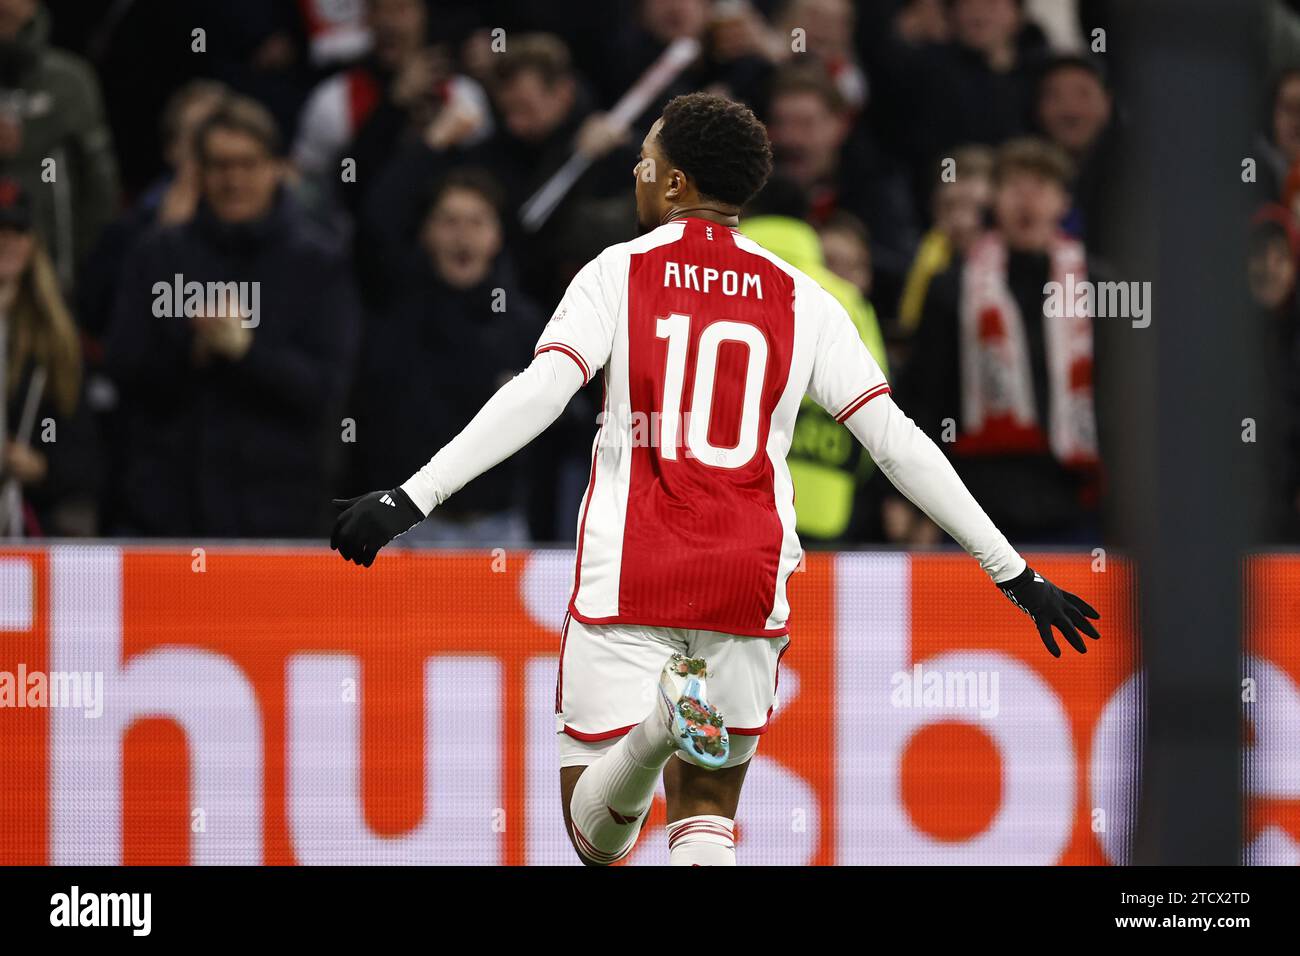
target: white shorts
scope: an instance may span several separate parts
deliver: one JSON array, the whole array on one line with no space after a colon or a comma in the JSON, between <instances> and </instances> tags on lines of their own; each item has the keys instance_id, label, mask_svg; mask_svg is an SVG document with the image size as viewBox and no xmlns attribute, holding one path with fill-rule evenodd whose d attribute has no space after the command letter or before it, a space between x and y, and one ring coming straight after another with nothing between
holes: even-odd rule
<instances>
[{"instance_id":1,"label":"white shorts","mask_svg":"<svg viewBox=\"0 0 1300 956\"><path fill-rule=\"evenodd\" d=\"M723 714L732 743L732 755L724 766L735 766L751 757L777 703L778 667L781 656L789 643L789 636L773 638L736 636L712 631L630 625L585 625L569 616L566 622L562 639L556 697L556 728L559 740L561 766L590 765L621 736L652 713L663 666L673 652L707 659L710 675L707 681L709 702Z\"/></svg>"}]
</instances>

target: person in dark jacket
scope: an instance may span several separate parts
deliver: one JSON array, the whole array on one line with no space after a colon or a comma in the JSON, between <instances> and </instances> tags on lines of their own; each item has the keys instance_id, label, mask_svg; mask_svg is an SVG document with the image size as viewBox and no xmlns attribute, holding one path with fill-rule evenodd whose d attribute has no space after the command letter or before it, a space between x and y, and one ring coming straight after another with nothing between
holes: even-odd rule
<instances>
[{"instance_id":1,"label":"person in dark jacket","mask_svg":"<svg viewBox=\"0 0 1300 956\"><path fill-rule=\"evenodd\" d=\"M871 237L871 250L878 282L875 293L887 315L892 313L920 232L904 172L860 130L854 132L853 113L825 68L815 64L786 67L775 77L771 93L769 125L777 172L803 188L808 198L811 223L820 227L837 211L847 211L866 224Z\"/></svg>"},{"instance_id":2,"label":"person in dark jacket","mask_svg":"<svg viewBox=\"0 0 1300 956\"><path fill-rule=\"evenodd\" d=\"M291 156L303 179L301 194L316 215L342 232L348 227L344 211L351 215L361 208L370 185L377 180L400 142L416 129L424 129L446 113L468 113L476 128L466 141L480 141L490 130L490 109L486 95L476 81L451 71L451 64L444 50L429 44L429 9L423 0L366 0L365 11L372 49L359 63L324 80L315 88L304 107ZM356 162L356 176L342 180L340 163L345 157Z\"/></svg>"},{"instance_id":3,"label":"person in dark jacket","mask_svg":"<svg viewBox=\"0 0 1300 956\"><path fill-rule=\"evenodd\" d=\"M140 242L128 260L106 346L106 366L121 392L121 468L116 476L112 531L132 535L300 538L324 533L330 470L342 447L341 404L348 387L359 326L359 306L344 251L316 231L284 190L278 131L269 113L254 101L235 97L218 107L195 132L203 195L196 216L185 224L161 229Z\"/></svg>"},{"instance_id":4,"label":"person in dark jacket","mask_svg":"<svg viewBox=\"0 0 1300 956\"><path fill-rule=\"evenodd\" d=\"M907 44L891 32L873 39L872 79L877 93L872 99L881 114L875 118L884 141L900 152L911 168L917 204L924 203L930 187L932 166L961 144L995 145L1031 131L1037 73L1048 52L1043 31L1026 16L1024 0L946 0L952 42Z\"/></svg>"},{"instance_id":5,"label":"person in dark jacket","mask_svg":"<svg viewBox=\"0 0 1300 956\"><path fill-rule=\"evenodd\" d=\"M747 9L746 4L715 4L707 0L635 0L615 27L611 28L603 48L604 61L597 71L607 107L651 67L672 42L688 37L701 43L700 56L668 84L658 100L631 123L634 129L644 129L655 120L663 103L678 95L709 88L746 102L759 102L776 62L784 60L791 45L790 34L771 30L757 9ZM807 49L815 55L821 52L811 34ZM779 53L769 48L770 44L786 48ZM798 20L799 25L807 27L807 20Z\"/></svg>"},{"instance_id":6,"label":"person in dark jacket","mask_svg":"<svg viewBox=\"0 0 1300 956\"><path fill-rule=\"evenodd\" d=\"M571 278L594 251L573 237L590 226L590 201L613 198L626 204L626 182L637 153L625 132L613 130L605 114L593 109L592 97L571 62L566 43L549 33L516 37L496 62L491 91L501 122L494 134L468 157L473 163L487 168L505 189L508 216L505 221L509 246L517 252L521 285L539 301L558 302ZM545 222L533 232L522 226L521 208L576 151L586 153L592 164Z\"/></svg>"},{"instance_id":7,"label":"person in dark jacket","mask_svg":"<svg viewBox=\"0 0 1300 956\"><path fill-rule=\"evenodd\" d=\"M310 90L314 71L309 60L305 5L296 0L191 0L179 6L183 12L177 19L186 26L187 39L190 30L201 26L204 31L205 48L202 57L202 74L224 83L240 94L263 104L271 113L280 129L292 136L299 111Z\"/></svg>"},{"instance_id":8,"label":"person in dark jacket","mask_svg":"<svg viewBox=\"0 0 1300 956\"><path fill-rule=\"evenodd\" d=\"M503 222L508 246L515 251L521 286L537 301L558 301L578 268L598 250L589 248L592 223L590 200L615 197L628 208L627 229L635 228L626 194L626 180L635 160L635 149L607 123L604 114L592 111L590 98L573 67L564 41L550 34L512 35L506 51L495 58L490 91L500 122L485 141L480 139L484 128L468 111L444 110L417 136L409 136L396 148L365 195L359 223L359 263L367 293L375 286L373 232L389 232L387 222L400 222L407 234L417 230L420 211L409 202L410 194L427 194L449 170L460 165L486 169L504 190ZM589 154L592 164L543 224L533 232L522 227L518 210L578 149Z\"/></svg>"},{"instance_id":9,"label":"person in dark jacket","mask_svg":"<svg viewBox=\"0 0 1300 956\"><path fill-rule=\"evenodd\" d=\"M193 134L200 124L231 92L225 85L209 80L194 80L175 91L168 100L161 117L160 130L166 171L151 183L135 202L105 228L79 275L77 286L77 322L83 331L96 339L103 335L111 318L118 283L125 260L137 241L157 226L177 225L192 218L197 208L199 195L199 174L193 148Z\"/></svg>"},{"instance_id":10,"label":"person in dark jacket","mask_svg":"<svg viewBox=\"0 0 1300 956\"><path fill-rule=\"evenodd\" d=\"M448 171L461 165L485 168L504 189L503 227L523 294L550 307L558 301L576 271L605 245L628 238L636 227L625 184L637 152L612 131L603 114L593 111L563 41L550 34L511 35L506 52L494 57L489 86L500 120L489 140L470 146L472 126L435 119L423 136L409 139L397 149L366 196L358 227L358 263L368 304L381 313L392 288L383 278L385 266L416 240L423 208L410 197L429 194ZM572 403L563 421L530 446L530 526L535 540L560 541L573 528L577 504L589 473L591 429L600 402L599 385L593 384ZM575 150L584 150L594 162L539 230L530 233L520 224L519 209L564 163Z\"/></svg>"},{"instance_id":11,"label":"person in dark jacket","mask_svg":"<svg viewBox=\"0 0 1300 956\"><path fill-rule=\"evenodd\" d=\"M391 484L425 464L429 448L438 448L454 437L504 382L527 366L545 320L540 311L519 289L503 252L500 187L481 170L459 169L448 174L434 193L414 253L396 262L388 285L395 290L385 310L368 324L357 397L357 487ZM520 461L513 459L502 463L448 501L435 514L400 540L500 546L525 543L528 538L520 484Z\"/></svg>"},{"instance_id":12,"label":"person in dark jacket","mask_svg":"<svg viewBox=\"0 0 1300 956\"><path fill-rule=\"evenodd\" d=\"M1070 189L1074 205L1065 223L1066 230L1084 241L1095 253L1098 237L1104 234L1102 216L1108 204L1106 174L1113 160L1114 138L1112 120L1114 113L1112 97L1100 68L1093 60L1077 56L1061 56L1053 59L1043 70L1038 84L1036 117L1043 134L1063 149L1071 157L1076 173Z\"/></svg>"}]
</instances>

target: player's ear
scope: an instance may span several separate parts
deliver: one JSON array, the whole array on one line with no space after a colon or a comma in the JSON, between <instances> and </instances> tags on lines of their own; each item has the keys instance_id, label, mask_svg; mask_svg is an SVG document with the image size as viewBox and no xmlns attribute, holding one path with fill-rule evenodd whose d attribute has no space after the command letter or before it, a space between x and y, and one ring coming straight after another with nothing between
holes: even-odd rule
<instances>
[{"instance_id":1,"label":"player's ear","mask_svg":"<svg viewBox=\"0 0 1300 956\"><path fill-rule=\"evenodd\" d=\"M668 180L666 184L665 197L670 200L675 200L683 197L687 188L687 181L686 176L682 170L674 168L669 171Z\"/></svg>"}]
</instances>

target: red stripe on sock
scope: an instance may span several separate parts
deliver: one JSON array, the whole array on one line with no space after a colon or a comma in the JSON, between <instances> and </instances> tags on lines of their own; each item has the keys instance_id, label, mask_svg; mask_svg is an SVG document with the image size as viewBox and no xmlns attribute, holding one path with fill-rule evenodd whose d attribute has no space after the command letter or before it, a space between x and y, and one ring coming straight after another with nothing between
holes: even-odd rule
<instances>
[{"instance_id":1,"label":"red stripe on sock","mask_svg":"<svg viewBox=\"0 0 1300 956\"><path fill-rule=\"evenodd\" d=\"M708 834L722 838L730 843L734 843L734 832L722 825L708 822L696 822L687 824L674 830L670 828L669 841L670 849L687 836Z\"/></svg>"},{"instance_id":2,"label":"red stripe on sock","mask_svg":"<svg viewBox=\"0 0 1300 956\"><path fill-rule=\"evenodd\" d=\"M572 832L581 854L597 863L606 864L618 861L626 853L609 853L598 849L585 837L577 826L573 823Z\"/></svg>"}]
</instances>

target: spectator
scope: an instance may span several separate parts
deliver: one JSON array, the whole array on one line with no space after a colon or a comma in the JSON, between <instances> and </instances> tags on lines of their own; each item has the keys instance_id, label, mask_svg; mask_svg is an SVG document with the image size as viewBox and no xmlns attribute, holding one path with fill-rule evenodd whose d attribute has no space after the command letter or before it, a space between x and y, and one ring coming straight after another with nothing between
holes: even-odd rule
<instances>
[{"instance_id":1,"label":"spectator","mask_svg":"<svg viewBox=\"0 0 1300 956\"><path fill-rule=\"evenodd\" d=\"M796 528L805 541L829 545L862 528L859 493L874 468L870 458L847 430L810 398L805 395L797 417L788 459L795 490ZM882 336L872 306L851 283L827 269L816 231L804 221L807 213L805 196L796 184L776 178L750 203L740 229L745 235L813 278L842 305L882 369L888 369Z\"/></svg>"},{"instance_id":2,"label":"spectator","mask_svg":"<svg viewBox=\"0 0 1300 956\"><path fill-rule=\"evenodd\" d=\"M958 262L932 282L909 368L901 383L902 402L919 424L950 453L960 474L996 523L1021 540L1087 543L1094 535L1097 465L1097 442L1092 391L1092 320L1085 314L1046 315L1046 283L1085 280L1086 260L1081 244L1059 230L1068 205L1069 160L1057 147L1039 140L1019 139L1000 148L995 169L995 228L981 236Z\"/></svg>"},{"instance_id":3,"label":"spectator","mask_svg":"<svg viewBox=\"0 0 1300 956\"><path fill-rule=\"evenodd\" d=\"M52 257L64 289L70 289L81 262L116 211L118 199L117 170L96 76L80 57L48 47L49 16L39 0L0 0L0 174L17 179L32 199L36 231ZM56 174L48 177L49 162Z\"/></svg>"},{"instance_id":4,"label":"spectator","mask_svg":"<svg viewBox=\"0 0 1300 956\"><path fill-rule=\"evenodd\" d=\"M549 307L560 300L571 277L606 244L629 237L636 226L628 174L635 162L636 149L609 127L604 114L597 110L570 63L567 48L558 38L543 34L515 38L498 61L491 94L501 117L501 127L476 155L506 189L508 239L518 264L523 292ZM591 428L600 399L593 385L571 404L569 413L557 428L550 429L531 447L529 523L535 539L562 540L574 525L579 497L566 489L576 482L585 483L589 472ZM593 164L541 227L529 232L519 222L518 211L551 177L576 149L586 151ZM599 206L603 200L616 209L614 217ZM601 223L621 223L613 235Z\"/></svg>"},{"instance_id":5,"label":"spectator","mask_svg":"<svg viewBox=\"0 0 1300 956\"><path fill-rule=\"evenodd\" d=\"M524 233L513 216L507 223L512 244L516 247L524 288L539 301L557 301L586 254L558 241L570 231L570 220L579 215L585 199L615 196L631 209L627 175L635 160L635 150L606 125L604 114L595 111L571 64L566 46L555 36L540 34L514 38L498 60L491 93L501 119L501 129L473 156L505 186L507 209L518 210L578 148L593 156L594 165L550 218L536 233Z\"/></svg>"},{"instance_id":6,"label":"spectator","mask_svg":"<svg viewBox=\"0 0 1300 956\"><path fill-rule=\"evenodd\" d=\"M1266 161L1259 170L1260 179L1271 199L1280 198L1283 184L1289 172L1300 160L1300 67L1284 70L1274 81L1271 103L1270 128L1271 136L1264 149Z\"/></svg>"},{"instance_id":7,"label":"spectator","mask_svg":"<svg viewBox=\"0 0 1300 956\"><path fill-rule=\"evenodd\" d=\"M632 15L633 0L612 3L607 0L568 0L561 4L548 0L463 0L459 6L441 3L434 24L435 35L457 50L459 64L463 71L487 88L492 85L497 60L515 38L534 33L547 33L564 38L577 72L592 84L592 92L602 97L619 92L602 72L609 59L611 40L625 25Z\"/></svg>"},{"instance_id":8,"label":"spectator","mask_svg":"<svg viewBox=\"0 0 1300 956\"><path fill-rule=\"evenodd\" d=\"M570 62L565 44L553 35L511 36L506 52L497 56L491 92L502 122L486 142L467 149L458 142L459 130L436 120L422 136L403 145L372 190L363 209L358 251L370 306L381 315L388 310L392 296L402 293L400 283L385 279L388 262L401 255L402 246L416 243L421 227L421 205L410 198L429 194L449 170L463 164L484 167L503 188L505 234L522 292L535 302L556 303L581 263L599 251L590 244L603 241L598 223L609 217L593 212L593 202L604 196L624 210L622 230L603 244L625 238L635 226L626 177L634 162L631 147L620 146L591 107ZM566 482L585 483L589 470L591 429L600 395L583 394L572 403L570 416L544 434L531 448L529 521L535 538L557 541L567 534L578 497L565 493ZM538 231L528 232L519 223L518 210L577 149L588 148L597 161Z\"/></svg>"},{"instance_id":9,"label":"spectator","mask_svg":"<svg viewBox=\"0 0 1300 956\"><path fill-rule=\"evenodd\" d=\"M818 65L785 68L775 79L771 98L769 128L775 154L777 173L792 180L809 195L811 223L823 224L837 208L851 212L866 224L873 241L872 256L879 282L878 295L886 310L892 311L916 240L917 229L906 180L897 166L866 137L852 137L852 114L838 90Z\"/></svg>"},{"instance_id":10,"label":"spectator","mask_svg":"<svg viewBox=\"0 0 1300 956\"><path fill-rule=\"evenodd\" d=\"M122 534L165 536L313 537L322 534L328 519L324 509L335 457L329 452L349 378L358 328L358 306L345 256L310 225L284 188L278 131L270 114L257 103L236 97L220 105L194 134L202 190L197 214L188 222L162 228L146 237L130 255L107 342L107 366L122 392L122 465L113 493L113 529Z\"/></svg>"},{"instance_id":11,"label":"spectator","mask_svg":"<svg viewBox=\"0 0 1300 956\"><path fill-rule=\"evenodd\" d=\"M503 135L522 145L544 143L558 130L573 122L581 93L578 78L571 65L567 48L559 38L548 34L531 34L517 39L501 57L492 78L494 101L503 122Z\"/></svg>"},{"instance_id":12,"label":"spectator","mask_svg":"<svg viewBox=\"0 0 1300 956\"><path fill-rule=\"evenodd\" d=\"M951 25L947 11L948 0L903 0L894 14L892 29L898 40L907 46L915 47L933 44L943 44L951 41Z\"/></svg>"},{"instance_id":13,"label":"spectator","mask_svg":"<svg viewBox=\"0 0 1300 956\"><path fill-rule=\"evenodd\" d=\"M797 57L810 57L819 61L848 106L856 113L865 106L867 97L866 76L857 62L857 55L852 43L855 21L855 8L848 0L786 0L779 8L771 26L756 8L744 0L716 5L710 32L710 50L714 59L724 62L738 61L743 57L756 57L778 66L789 63Z\"/></svg>"},{"instance_id":14,"label":"spectator","mask_svg":"<svg viewBox=\"0 0 1300 956\"><path fill-rule=\"evenodd\" d=\"M314 75L310 60L308 28L301 0L188 0L184 7L187 22L202 26L205 32L204 75L224 83L240 94L260 103L271 113L279 128L291 134Z\"/></svg>"},{"instance_id":15,"label":"spectator","mask_svg":"<svg viewBox=\"0 0 1300 956\"><path fill-rule=\"evenodd\" d=\"M781 51L786 59L791 58L792 30L803 29L807 53L820 61L848 107L856 114L866 106L868 93L866 76L859 64L853 42L856 15L854 5L847 0L787 0L775 21L777 41L771 48Z\"/></svg>"},{"instance_id":16,"label":"spectator","mask_svg":"<svg viewBox=\"0 0 1300 956\"><path fill-rule=\"evenodd\" d=\"M606 62L600 73L604 105L608 105L636 82L672 42L688 37L701 43L701 56L675 79L653 105L632 123L636 129L646 129L655 119L662 104L674 96L706 88L742 100L757 101L776 61L785 54L772 52L771 46L774 41L788 48L790 39L774 36L762 15L744 0L732 0L716 4L708 0L634 0L634 16L626 17L606 48Z\"/></svg>"},{"instance_id":17,"label":"spectator","mask_svg":"<svg viewBox=\"0 0 1300 956\"><path fill-rule=\"evenodd\" d=\"M901 43L879 46L876 75L882 92L878 98L888 113L880 118L889 140L906 157L920 187L927 182L930 165L964 142L997 145L1030 130L1036 72L1047 48L1041 29L1024 17L1023 0L947 0L952 42L911 46Z\"/></svg>"},{"instance_id":18,"label":"spectator","mask_svg":"<svg viewBox=\"0 0 1300 956\"><path fill-rule=\"evenodd\" d=\"M199 203L200 175L194 148L194 132L230 93L224 85L210 80L192 80L173 93L164 107L160 127L166 172L153 183L130 208L107 226L86 262L77 285L78 323L83 333L87 402L100 438L100 446L110 472L118 473L123 445L120 434L121 416L116 413L116 393L103 368L103 341L111 323L125 264L132 249L144 236L160 226L174 226L191 220Z\"/></svg>"},{"instance_id":19,"label":"spectator","mask_svg":"<svg viewBox=\"0 0 1300 956\"><path fill-rule=\"evenodd\" d=\"M964 254L984 231L993 193L992 179L995 153L987 147L975 145L960 148L954 152L951 165L941 165L933 186L932 199L933 226L922 239L908 274L899 310L900 328L906 334L913 334L920 322L930 284L934 277L949 269L955 256Z\"/></svg>"},{"instance_id":20,"label":"spectator","mask_svg":"<svg viewBox=\"0 0 1300 956\"><path fill-rule=\"evenodd\" d=\"M1268 457L1267 473L1272 477L1272 491L1263 509L1273 540L1294 542L1300 539L1300 301L1297 296L1297 264L1300 259L1300 229L1287 209L1273 203L1260 209L1252 220L1247 267L1248 288L1262 335L1268 399L1266 414L1280 421L1281 427L1260 427L1261 449Z\"/></svg>"},{"instance_id":21,"label":"spectator","mask_svg":"<svg viewBox=\"0 0 1300 956\"><path fill-rule=\"evenodd\" d=\"M861 220L849 213L841 211L835 213L821 226L819 233L823 254L827 267L839 277L851 283L864 299L869 299L872 291L873 275L869 232Z\"/></svg>"},{"instance_id":22,"label":"spectator","mask_svg":"<svg viewBox=\"0 0 1300 956\"><path fill-rule=\"evenodd\" d=\"M359 64L322 82L312 93L304 108L293 150L294 165L303 174L307 200L314 208L332 209L340 195L340 160L347 151L357 164L357 180L347 186L348 209L357 210L369 185L374 182L403 134L413 127L424 129L443 108L468 111L475 121L474 136L480 138L489 130L487 98L476 81L451 73L444 54L427 44L428 15L424 0L365 0L367 21L372 39L371 54Z\"/></svg>"},{"instance_id":23,"label":"spectator","mask_svg":"<svg viewBox=\"0 0 1300 956\"><path fill-rule=\"evenodd\" d=\"M1297 275L1297 264L1300 260L1300 228L1288 210L1275 204L1269 204L1259 210L1253 218L1249 248L1247 270L1248 285L1253 302L1265 312L1279 316L1285 314L1294 304Z\"/></svg>"},{"instance_id":24,"label":"spectator","mask_svg":"<svg viewBox=\"0 0 1300 956\"><path fill-rule=\"evenodd\" d=\"M950 0L949 6L954 40L937 60L943 71L931 88L936 94L931 105L948 104L938 115L951 123L938 143L940 149L956 142L970 141L996 144L1026 131L1030 113L1035 72L1047 46L1042 31L1025 20L1023 0Z\"/></svg>"},{"instance_id":25,"label":"spectator","mask_svg":"<svg viewBox=\"0 0 1300 956\"><path fill-rule=\"evenodd\" d=\"M64 303L55 270L34 231L30 198L15 179L0 178L0 334L5 338L0 343L0 381L3 385L3 455L0 459L0 533L16 536L66 535L89 536L95 532L95 467L93 434L81 402L81 358L75 325Z\"/></svg>"},{"instance_id":26,"label":"spectator","mask_svg":"<svg viewBox=\"0 0 1300 956\"><path fill-rule=\"evenodd\" d=\"M400 290L389 308L368 326L360 379L366 386L358 392L358 488L395 483L424 465L431 453L454 437L504 382L527 366L545 320L534 304L520 291L504 251L500 187L482 171L467 169L450 172L436 191L422 226L418 253L397 267L393 285ZM404 542L435 542L474 546L520 546L528 541L519 461L511 458L450 499L427 520L400 539Z\"/></svg>"},{"instance_id":27,"label":"spectator","mask_svg":"<svg viewBox=\"0 0 1300 956\"><path fill-rule=\"evenodd\" d=\"M157 225L177 225L191 220L198 206L200 186L198 165L193 146L193 133L229 94L227 86L210 80L194 80L177 90L167 102L160 125L164 159L167 169L137 200L134 205L106 227L87 261L78 285L78 320L82 329L94 336L100 336L107 330L116 296L117 284L128 254L138 240Z\"/></svg>"},{"instance_id":28,"label":"spectator","mask_svg":"<svg viewBox=\"0 0 1300 956\"><path fill-rule=\"evenodd\" d=\"M1049 63L1040 78L1037 97L1037 120L1044 135L1063 149L1071 159L1076 173L1071 189L1074 205L1064 224L1066 231L1087 243L1100 232L1100 220L1105 204L1102 193L1107 165L1107 149L1113 108L1110 94L1099 68L1091 60L1080 57L1058 57Z\"/></svg>"}]
</instances>

